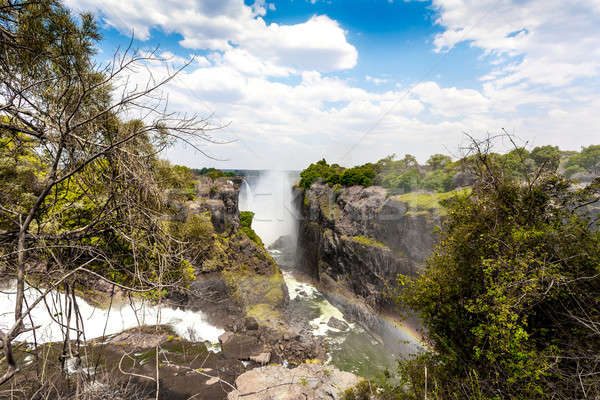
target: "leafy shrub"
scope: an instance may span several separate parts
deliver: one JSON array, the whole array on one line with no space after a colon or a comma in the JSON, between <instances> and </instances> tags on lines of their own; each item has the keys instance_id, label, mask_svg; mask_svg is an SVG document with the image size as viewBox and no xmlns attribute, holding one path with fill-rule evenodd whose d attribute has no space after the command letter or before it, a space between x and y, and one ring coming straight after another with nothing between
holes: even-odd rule
<instances>
[{"instance_id":1,"label":"leafy shrub","mask_svg":"<svg viewBox=\"0 0 600 400\"><path fill-rule=\"evenodd\" d=\"M555 175L545 176L528 185L506 175L488 175L476 184L472 193L457 196L447 202L448 215L444 223L440 241L421 276L410 282L399 297L400 302L421 315L431 351L416 359L401 364L400 375L413 384L406 386L411 399L423 398L423 371L426 366L430 373L430 387L437 387L439 398L451 398L458 393L460 398L501 399L585 398L600 395L599 365L592 360L600 353L600 336L589 324L600 317L600 233L591 229L588 218L577 207L600 194L600 179L585 190L573 191L564 179Z\"/></svg>"},{"instance_id":2,"label":"leafy shrub","mask_svg":"<svg viewBox=\"0 0 600 400\"><path fill-rule=\"evenodd\" d=\"M253 219L255 214L249 211L241 211L240 214L240 229L248 238L261 247L265 247L261 239L251 227Z\"/></svg>"}]
</instances>

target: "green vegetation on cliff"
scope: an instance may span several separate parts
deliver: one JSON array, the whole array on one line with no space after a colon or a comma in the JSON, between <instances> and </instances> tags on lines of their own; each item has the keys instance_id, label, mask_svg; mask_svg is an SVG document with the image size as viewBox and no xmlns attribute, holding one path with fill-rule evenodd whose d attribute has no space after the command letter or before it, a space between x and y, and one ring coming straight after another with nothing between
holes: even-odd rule
<instances>
[{"instance_id":1,"label":"green vegetation on cliff","mask_svg":"<svg viewBox=\"0 0 600 400\"><path fill-rule=\"evenodd\" d=\"M360 243L367 246L373 246L378 247L383 249L387 249L388 247L383 243L376 240L375 239L362 236L354 236L350 238L356 242Z\"/></svg>"},{"instance_id":2,"label":"green vegetation on cliff","mask_svg":"<svg viewBox=\"0 0 600 400\"><path fill-rule=\"evenodd\" d=\"M444 206L448 200L457 195L466 194L470 193L470 189L455 190L443 193L427 192L412 192L393 196L392 199L396 201L406 203L410 209L407 213L419 214L421 213L428 214L434 210L439 215L445 215L446 213Z\"/></svg>"},{"instance_id":3,"label":"green vegetation on cliff","mask_svg":"<svg viewBox=\"0 0 600 400\"><path fill-rule=\"evenodd\" d=\"M471 192L462 192L446 201L447 215L442 225L440 241L421 275L413 279L404 278L400 281L399 304L418 314L424 325L424 338L429 348L423 354L400 362L397 372L402 384L396 385L386 381L380 387L380 397L388 399L458 398L481 399L559 399L594 398L600 396L600 333L597 328L600 315L600 232L594 228L599 216L588 213L586 206L600 202L600 177L586 188L575 190L569 181L557 174L531 173L524 181L505 173L492 157L478 153L476 168L479 174ZM345 398L370 393L364 388L358 388Z\"/></svg>"},{"instance_id":4,"label":"green vegetation on cliff","mask_svg":"<svg viewBox=\"0 0 600 400\"><path fill-rule=\"evenodd\" d=\"M261 247L265 247L261 239L251 227L253 219L255 214L250 211L241 211L240 214L240 230L245 234L255 243Z\"/></svg>"}]
</instances>

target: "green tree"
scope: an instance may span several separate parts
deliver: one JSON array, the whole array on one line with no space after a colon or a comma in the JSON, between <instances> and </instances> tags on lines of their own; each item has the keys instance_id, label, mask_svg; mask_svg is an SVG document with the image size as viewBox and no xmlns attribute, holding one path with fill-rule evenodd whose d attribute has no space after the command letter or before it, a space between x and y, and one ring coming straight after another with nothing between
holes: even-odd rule
<instances>
[{"instance_id":1,"label":"green tree","mask_svg":"<svg viewBox=\"0 0 600 400\"><path fill-rule=\"evenodd\" d=\"M526 183L509 175L486 154L478 153L475 158L478 180L471 194L458 195L446 204L448 214L442 227L440 240L420 277L407 283L399 298L403 305L417 312L422 318L430 351L419 357L401 364L400 373L409 383L405 398L423 398L424 367L429 371L429 387L436 389L437 398L511 399L589 398L600 395L600 364L596 361L600 350L600 332L597 328L600 312L600 233L593 228L585 206L600 201L600 178L583 190L572 190L569 182L557 175L543 175Z\"/></svg>"},{"instance_id":2,"label":"green tree","mask_svg":"<svg viewBox=\"0 0 600 400\"><path fill-rule=\"evenodd\" d=\"M559 148L556 146L547 145L545 146L540 146L536 147L531 151L530 156L534 161L538 167L543 167L547 170L554 171L558 168L560 162L561 156Z\"/></svg>"},{"instance_id":3,"label":"green tree","mask_svg":"<svg viewBox=\"0 0 600 400\"><path fill-rule=\"evenodd\" d=\"M600 145L592 145L587 147L582 148L581 152L573 155L568 158L565 164L568 174L567 176L571 176L582 169L592 174L600 175Z\"/></svg>"},{"instance_id":4,"label":"green tree","mask_svg":"<svg viewBox=\"0 0 600 400\"><path fill-rule=\"evenodd\" d=\"M441 154L435 154L430 157L427 161L427 165L429 166L434 170L442 169L452 162L452 159L448 156Z\"/></svg>"}]
</instances>

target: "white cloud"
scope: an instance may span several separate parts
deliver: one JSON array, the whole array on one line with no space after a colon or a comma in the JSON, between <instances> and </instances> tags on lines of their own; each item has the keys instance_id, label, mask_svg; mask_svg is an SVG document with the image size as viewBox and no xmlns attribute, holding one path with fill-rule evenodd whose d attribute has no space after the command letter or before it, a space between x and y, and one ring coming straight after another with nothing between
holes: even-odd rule
<instances>
[{"instance_id":1,"label":"white cloud","mask_svg":"<svg viewBox=\"0 0 600 400\"><path fill-rule=\"evenodd\" d=\"M374 83L376 85L378 85L383 84L388 82L388 79L373 77L369 75L366 75L365 78L366 81Z\"/></svg>"},{"instance_id":2,"label":"white cloud","mask_svg":"<svg viewBox=\"0 0 600 400\"><path fill-rule=\"evenodd\" d=\"M314 16L296 25L266 24L262 17L272 9L273 2L259 1L248 7L241 0L146 0L106 0L102 4L91 0L66 0L71 6L100 11L106 22L125 33L133 28L140 37L149 38L152 28L182 34L181 45L189 49L209 49L209 54L199 57L164 89L169 94L169 105L173 110L211 115L214 124L227 124L227 128L214 133L219 136L240 138L238 143L208 148L213 155L233 160L218 166L248 168L304 168L307 163L325 156L328 160L349 165L373 160L391 153L412 153L423 161L431 154L456 149L465 131L478 135L506 128L534 144L552 144L571 149L597 141L600 113L598 76L600 72L600 4L584 0L576 2L507 0L501 3L490 0L432 0L442 31L434 40L437 51L446 51L464 40L482 49L493 70L480 78L481 89L474 89L442 84L433 80L415 85L389 82L394 89L381 93L358 87L367 82L379 85L388 82L381 77L348 75L346 80L327 72L351 69L357 64L357 52L339 23L326 16ZM168 154L174 161L195 166L206 165L206 160L178 147ZM161 56L180 65L188 59L165 51ZM159 75L162 67L153 64L150 69ZM134 79L143 80L141 72Z\"/></svg>"},{"instance_id":3,"label":"white cloud","mask_svg":"<svg viewBox=\"0 0 600 400\"><path fill-rule=\"evenodd\" d=\"M93 0L65 0L67 5L78 10L91 10L100 14L105 22L126 34L130 34L133 30L138 38L145 40L150 39L151 29L160 29L168 33L177 33L182 35L181 46L191 49L204 49L225 51L240 48L259 58L279 67L303 70L316 70L327 72L352 68L356 65L358 54L356 48L346 41L346 34L337 22L326 16L314 16L305 22L292 25L266 24L262 18L268 11L274 9L273 3L268 3L264 0L256 0L252 6L246 6L242 0L206 0L202 1L188 0L105 0L101 2Z\"/></svg>"},{"instance_id":4,"label":"white cloud","mask_svg":"<svg viewBox=\"0 0 600 400\"><path fill-rule=\"evenodd\" d=\"M500 67L492 73L494 77L503 76L495 82L499 88L521 82L551 86L565 86L580 78L597 77L600 72L600 4L597 0L564 1L560 0L509 0L501 2L494 0L472 0L466 1L444 0L433 0L433 5L440 15L437 21L446 30L436 36L434 43L438 52L450 49L460 42L467 41L499 60L508 57L523 56L522 62Z\"/></svg>"},{"instance_id":5,"label":"white cloud","mask_svg":"<svg viewBox=\"0 0 600 400\"><path fill-rule=\"evenodd\" d=\"M411 92L420 98L418 99L431 106L431 112L446 117L458 117L466 115L478 114L483 113L488 111L490 100L477 91L470 89L466 89L460 90L455 87L447 88L440 88L436 82L425 82L417 85L413 88Z\"/></svg>"}]
</instances>

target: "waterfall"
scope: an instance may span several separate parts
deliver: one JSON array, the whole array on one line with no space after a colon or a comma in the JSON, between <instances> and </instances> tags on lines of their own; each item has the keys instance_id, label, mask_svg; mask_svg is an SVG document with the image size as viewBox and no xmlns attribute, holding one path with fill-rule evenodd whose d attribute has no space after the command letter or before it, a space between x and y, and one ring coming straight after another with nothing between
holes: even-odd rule
<instances>
[{"instance_id":1,"label":"waterfall","mask_svg":"<svg viewBox=\"0 0 600 400\"><path fill-rule=\"evenodd\" d=\"M251 211L253 207L254 194L251 187L245 178L242 181L242 189L239 196L239 209L242 211Z\"/></svg>"},{"instance_id":2,"label":"waterfall","mask_svg":"<svg viewBox=\"0 0 600 400\"><path fill-rule=\"evenodd\" d=\"M91 339L113 334L132 328L145 325L163 324L171 326L179 336L189 340L201 341L218 342L218 336L225 331L208 323L203 313L167 307L160 307L138 299L131 304L114 301L111 309L98 308L91 305L83 299L78 297L78 306L80 310L86 338ZM57 322L62 316L62 307L65 303L65 295L57 291L52 291L47 295L47 300L41 302L32 310L31 317L35 325L40 327L35 330L37 343L63 341L64 327ZM16 299L16 280L4 283L0 289L0 318L0 330L5 330L11 327L14 322L14 310ZM40 295L39 291L27 286L25 293L27 304L32 304ZM29 331L18 336L18 340L33 342L34 338L33 332ZM77 334L73 332L69 335L74 338ZM72 327L76 324L71 320ZM30 322L28 317L25 322Z\"/></svg>"},{"instance_id":3,"label":"waterfall","mask_svg":"<svg viewBox=\"0 0 600 400\"><path fill-rule=\"evenodd\" d=\"M297 218L295 214L292 200L293 192L293 186L298 176L286 171L262 171L256 181L252 181L252 187L244 180L243 189L240 193L239 210L244 211L251 211L255 213L252 227L267 246L271 244L280 237L285 235L296 236L297 224Z\"/></svg>"}]
</instances>

